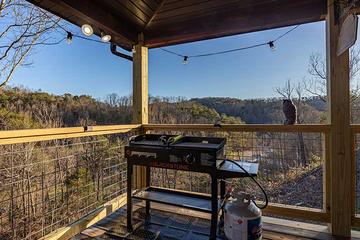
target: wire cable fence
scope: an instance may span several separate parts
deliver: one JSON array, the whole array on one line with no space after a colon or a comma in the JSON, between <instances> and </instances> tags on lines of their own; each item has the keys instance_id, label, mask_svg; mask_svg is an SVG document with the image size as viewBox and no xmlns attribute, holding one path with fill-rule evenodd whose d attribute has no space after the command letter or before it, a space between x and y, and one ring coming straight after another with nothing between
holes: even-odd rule
<instances>
[{"instance_id":1,"label":"wire cable fence","mask_svg":"<svg viewBox=\"0 0 360 240\"><path fill-rule=\"evenodd\" d=\"M103 204L126 192L126 161L123 154L124 146L128 141L129 137L138 133L135 131L126 133L58 140L1 146L0 147L0 239L37 239L55 230L79 219Z\"/></svg>"},{"instance_id":2,"label":"wire cable fence","mask_svg":"<svg viewBox=\"0 0 360 240\"><path fill-rule=\"evenodd\" d=\"M325 160L325 134L320 132L281 132L251 131L247 132L203 131L184 130L180 131L171 130L171 131L152 130L151 133L164 134L179 134L197 136L220 137L224 137L228 140L225 146L225 157L229 159L259 163L259 173L257 178L266 190L268 194L270 202L294 206L323 209L324 190L323 187L323 168ZM199 192L210 193L210 177L206 174L163 169L152 169L151 184L157 186ZM235 180L231 183L238 190L250 192L255 194L260 201L263 197L261 192L250 179L245 178Z\"/></svg>"}]
</instances>

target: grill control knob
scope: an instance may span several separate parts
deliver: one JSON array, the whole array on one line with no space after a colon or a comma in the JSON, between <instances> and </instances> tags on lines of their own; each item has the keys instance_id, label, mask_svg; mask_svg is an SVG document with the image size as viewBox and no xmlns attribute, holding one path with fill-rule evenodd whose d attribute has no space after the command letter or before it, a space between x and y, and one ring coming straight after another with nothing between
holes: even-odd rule
<instances>
[{"instance_id":1,"label":"grill control knob","mask_svg":"<svg viewBox=\"0 0 360 240\"><path fill-rule=\"evenodd\" d=\"M185 162L186 162L190 164L194 162L195 161L195 157L191 154L187 154L185 157Z\"/></svg>"}]
</instances>

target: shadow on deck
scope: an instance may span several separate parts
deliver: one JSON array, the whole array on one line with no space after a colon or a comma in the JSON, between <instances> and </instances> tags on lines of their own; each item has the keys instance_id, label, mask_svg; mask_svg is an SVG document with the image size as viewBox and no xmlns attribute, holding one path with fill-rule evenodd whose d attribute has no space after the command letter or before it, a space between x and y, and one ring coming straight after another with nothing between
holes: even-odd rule
<instances>
[{"instance_id":1,"label":"shadow on deck","mask_svg":"<svg viewBox=\"0 0 360 240\"><path fill-rule=\"evenodd\" d=\"M126 222L126 207L121 208L112 214L76 236L72 238L73 240L94 239L135 239L140 240L145 239L154 240L158 239L175 240L206 240L209 238L210 226L209 216L206 214L184 209L158 204L153 203L149 221L145 222L145 207L140 203L134 205L133 223L135 230L131 233L127 233ZM334 239L328 233L309 230L299 229L287 226L279 226L273 223L268 218L264 225L263 239L271 239L275 240L286 239L292 240L319 239ZM220 235L217 239L227 239Z\"/></svg>"}]
</instances>

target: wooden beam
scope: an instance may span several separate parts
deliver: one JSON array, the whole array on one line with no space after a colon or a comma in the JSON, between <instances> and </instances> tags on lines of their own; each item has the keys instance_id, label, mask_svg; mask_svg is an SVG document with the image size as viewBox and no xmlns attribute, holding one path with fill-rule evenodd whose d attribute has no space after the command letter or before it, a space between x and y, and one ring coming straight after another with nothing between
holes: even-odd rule
<instances>
[{"instance_id":1,"label":"wooden beam","mask_svg":"<svg viewBox=\"0 0 360 240\"><path fill-rule=\"evenodd\" d=\"M141 130L141 125L118 125L96 126L88 126L86 130L84 127L55 128L45 129L34 129L18 130L0 131L0 145L5 145L23 143L45 141L62 139L69 138L73 138L93 136L113 134L124 133L129 132L136 129Z\"/></svg>"},{"instance_id":2,"label":"wooden beam","mask_svg":"<svg viewBox=\"0 0 360 240\"><path fill-rule=\"evenodd\" d=\"M261 218L264 224L263 229L265 230L277 232L286 233L290 233L291 230L299 236L302 236L306 238L317 239L323 239L318 236L324 234L325 239L329 239L329 230L327 226L318 224L304 222L292 220L278 218L274 217L269 217L265 216ZM304 230L313 232L313 236L300 235L304 233Z\"/></svg>"},{"instance_id":3,"label":"wooden beam","mask_svg":"<svg viewBox=\"0 0 360 240\"><path fill-rule=\"evenodd\" d=\"M165 0L161 0L158 4L154 12L148 21L145 25L144 27L144 31L151 25L155 17L156 17L158 13L161 9L161 8L165 2Z\"/></svg>"},{"instance_id":4,"label":"wooden beam","mask_svg":"<svg viewBox=\"0 0 360 240\"><path fill-rule=\"evenodd\" d=\"M280 0L276 1L271 1L261 5L254 3L252 5L241 8L235 7L231 8L226 11L211 11L205 14L200 10L198 16L187 17L185 13L180 20L165 19L167 21L158 22L154 20L152 24L147 27L145 34L145 45L151 48L202 40L221 37L238 34L294 25L324 20L326 13L326 0L305 0L299 1ZM158 14L159 19L162 14Z\"/></svg>"},{"instance_id":5,"label":"wooden beam","mask_svg":"<svg viewBox=\"0 0 360 240\"><path fill-rule=\"evenodd\" d=\"M139 44L135 45L135 52L133 55L133 104L132 108L133 114L132 113L133 120L132 118L133 123L140 124L148 124L148 48L143 46L143 37L141 33L139 36ZM146 175L146 167L135 167L134 173L134 181L136 188L141 188L145 186L147 177L151 177Z\"/></svg>"},{"instance_id":6,"label":"wooden beam","mask_svg":"<svg viewBox=\"0 0 360 240\"><path fill-rule=\"evenodd\" d=\"M56 134L52 135L32 136L18 138L14 138L0 139L0 145L6 145L24 143L46 141L64 139L76 138L94 136L107 135L114 134L127 133L133 130L134 129L119 129L117 130L111 130L88 132L70 133Z\"/></svg>"},{"instance_id":7,"label":"wooden beam","mask_svg":"<svg viewBox=\"0 0 360 240\"><path fill-rule=\"evenodd\" d=\"M305 220L309 220L314 221L327 223L330 222L330 217L329 213L326 213L321 210L317 209L285 205L283 204L269 203L268 207L263 210L262 210L264 214L288 217L293 218L297 218Z\"/></svg>"},{"instance_id":8,"label":"wooden beam","mask_svg":"<svg viewBox=\"0 0 360 240\"><path fill-rule=\"evenodd\" d=\"M325 140L323 143L323 150L324 148L323 155L323 159L325 159L322 171L323 171L323 175L322 179L323 183L323 211L329 213L331 208L330 204L331 202L331 166L330 155L331 157L330 133L326 131L325 136Z\"/></svg>"},{"instance_id":9,"label":"wooden beam","mask_svg":"<svg viewBox=\"0 0 360 240\"><path fill-rule=\"evenodd\" d=\"M135 52L133 55L133 113L132 115L134 124L148 124L148 48L143 46L142 44L136 44L135 47Z\"/></svg>"},{"instance_id":10,"label":"wooden beam","mask_svg":"<svg viewBox=\"0 0 360 240\"><path fill-rule=\"evenodd\" d=\"M352 202L351 198L352 194L351 183L351 147L350 108L349 67L349 51L347 51L340 56L337 56L337 48L340 31L340 26L337 22L335 10L339 1L335 0L328 0L328 13L326 21L327 53L328 94L329 120L331 124L330 143L331 195L330 211L331 215L331 231L333 235L344 237L350 237L351 233L351 222ZM341 8L344 6L338 6Z\"/></svg>"},{"instance_id":11,"label":"wooden beam","mask_svg":"<svg viewBox=\"0 0 360 240\"><path fill-rule=\"evenodd\" d=\"M233 132L298 132L321 133L325 133L330 131L330 125L324 124L317 124L295 125L288 125L266 124L222 124L221 127L216 127L212 124L143 124L144 131L155 130L160 130L197 131L210 131Z\"/></svg>"},{"instance_id":12,"label":"wooden beam","mask_svg":"<svg viewBox=\"0 0 360 240\"><path fill-rule=\"evenodd\" d=\"M351 124L350 128L351 126L351 129L352 133L353 131L353 135L354 133L355 135L360 133L360 124Z\"/></svg>"}]
</instances>

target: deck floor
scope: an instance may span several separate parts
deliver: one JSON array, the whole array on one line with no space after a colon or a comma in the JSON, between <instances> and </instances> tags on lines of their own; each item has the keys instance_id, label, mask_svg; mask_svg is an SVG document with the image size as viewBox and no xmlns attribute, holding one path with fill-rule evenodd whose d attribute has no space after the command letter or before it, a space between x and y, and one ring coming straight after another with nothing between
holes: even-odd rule
<instances>
[{"instance_id":1,"label":"deck floor","mask_svg":"<svg viewBox=\"0 0 360 240\"><path fill-rule=\"evenodd\" d=\"M124 207L120 209L91 227L74 237L73 240L94 239L111 239L154 240L158 239L167 240L205 240L209 239L210 224L210 220L191 214L190 216L186 210L183 211L184 214L179 213L181 210L174 208L174 211L169 211L169 207L163 207L152 208L150 220L145 223L145 208L141 205L136 205L134 208L133 220L134 226L134 230L132 233L128 233L126 227L126 208ZM281 239L298 240L313 239L309 238L265 230L263 233L263 239L268 239L279 240ZM218 239L222 240L227 238L220 235Z\"/></svg>"}]
</instances>

